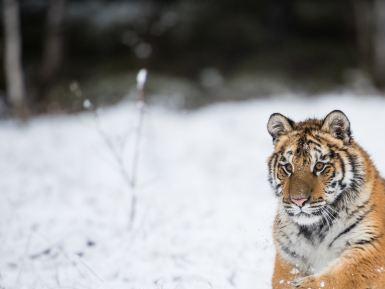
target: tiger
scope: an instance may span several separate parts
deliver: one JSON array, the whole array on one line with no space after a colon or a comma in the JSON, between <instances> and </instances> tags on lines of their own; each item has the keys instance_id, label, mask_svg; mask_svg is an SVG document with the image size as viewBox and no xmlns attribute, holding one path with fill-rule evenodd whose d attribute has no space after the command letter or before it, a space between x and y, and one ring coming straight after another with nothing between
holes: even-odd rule
<instances>
[{"instance_id":1,"label":"tiger","mask_svg":"<svg viewBox=\"0 0 385 289\"><path fill-rule=\"evenodd\" d=\"M273 140L274 151L268 159L268 169L269 181L277 198L278 203L273 226L273 239L276 251L272 282L272 289L385 289L385 184L369 155L354 139L351 133L350 122L346 115L340 110L334 110L322 119L308 119L298 123L279 113L271 114L267 124L267 129Z\"/></svg>"}]
</instances>

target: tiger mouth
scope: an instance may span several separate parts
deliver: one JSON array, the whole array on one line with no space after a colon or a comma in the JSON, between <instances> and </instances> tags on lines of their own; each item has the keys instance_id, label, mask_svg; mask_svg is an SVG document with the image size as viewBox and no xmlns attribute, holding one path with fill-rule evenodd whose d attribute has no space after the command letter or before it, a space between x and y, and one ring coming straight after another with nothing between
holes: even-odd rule
<instances>
[{"instance_id":1,"label":"tiger mouth","mask_svg":"<svg viewBox=\"0 0 385 289\"><path fill-rule=\"evenodd\" d=\"M289 211L287 211L288 215L292 217L299 216L306 216L310 217L315 216L319 216L322 214L319 211L315 212L310 212L312 213L301 211L296 213Z\"/></svg>"},{"instance_id":2,"label":"tiger mouth","mask_svg":"<svg viewBox=\"0 0 385 289\"><path fill-rule=\"evenodd\" d=\"M326 204L322 205L318 205L313 207L301 208L295 207L285 208L286 213L293 222L301 226L312 226L318 224L322 222L331 226L336 218L338 217L338 212L334 209Z\"/></svg>"},{"instance_id":3,"label":"tiger mouth","mask_svg":"<svg viewBox=\"0 0 385 289\"><path fill-rule=\"evenodd\" d=\"M314 213L309 213L301 211L302 212L300 212L295 216L308 216L319 215Z\"/></svg>"},{"instance_id":4,"label":"tiger mouth","mask_svg":"<svg viewBox=\"0 0 385 289\"><path fill-rule=\"evenodd\" d=\"M322 222L323 219L322 214L310 213L302 212L298 212L300 213L290 216L290 217L293 221L294 222L301 226L312 226L321 222Z\"/></svg>"},{"instance_id":5,"label":"tiger mouth","mask_svg":"<svg viewBox=\"0 0 385 289\"><path fill-rule=\"evenodd\" d=\"M291 217L310 217L308 218L315 217L322 217L322 214L323 206L316 206L318 207L302 208L294 208L296 209L291 208L287 208L286 210L287 214Z\"/></svg>"}]
</instances>

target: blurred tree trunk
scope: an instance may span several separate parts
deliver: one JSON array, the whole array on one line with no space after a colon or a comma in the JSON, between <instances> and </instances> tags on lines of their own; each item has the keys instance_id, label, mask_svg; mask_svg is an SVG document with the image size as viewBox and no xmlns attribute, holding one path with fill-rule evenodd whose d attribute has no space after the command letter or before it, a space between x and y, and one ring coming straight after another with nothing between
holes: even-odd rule
<instances>
[{"instance_id":1,"label":"blurred tree trunk","mask_svg":"<svg viewBox=\"0 0 385 289\"><path fill-rule=\"evenodd\" d=\"M27 115L26 96L22 65L22 44L20 26L19 4L17 0L3 0L3 22L4 28L5 50L4 60L6 84L7 96L7 100L11 106L13 112L19 117L24 119Z\"/></svg>"},{"instance_id":2,"label":"blurred tree trunk","mask_svg":"<svg viewBox=\"0 0 385 289\"><path fill-rule=\"evenodd\" d=\"M385 0L352 0L355 14L356 33L357 43L359 54L359 60L361 67L371 75L375 85L381 89L385 88Z\"/></svg>"},{"instance_id":3,"label":"blurred tree trunk","mask_svg":"<svg viewBox=\"0 0 385 289\"><path fill-rule=\"evenodd\" d=\"M46 31L43 49L42 64L40 74L38 93L38 100L41 105L45 105L46 98L53 83L56 79L63 57L63 29L66 1L67 0L50 0L47 12L46 21Z\"/></svg>"},{"instance_id":4,"label":"blurred tree trunk","mask_svg":"<svg viewBox=\"0 0 385 289\"><path fill-rule=\"evenodd\" d=\"M373 9L371 1L352 0L353 7L355 20L356 36L356 40L358 48L359 58L360 65L367 71L372 71L372 63L373 37L373 22L372 9Z\"/></svg>"},{"instance_id":5,"label":"blurred tree trunk","mask_svg":"<svg viewBox=\"0 0 385 289\"><path fill-rule=\"evenodd\" d=\"M268 1L267 12L268 22L269 36L270 40L274 43L280 44L284 40L290 37L290 30L292 29L293 9L293 0L275 0L273 1Z\"/></svg>"},{"instance_id":6,"label":"blurred tree trunk","mask_svg":"<svg viewBox=\"0 0 385 289\"><path fill-rule=\"evenodd\" d=\"M375 0L374 3L373 15L374 17L374 36L373 43L374 47L373 52L373 68L374 78L378 86L384 89L385 85L385 0Z\"/></svg>"}]
</instances>

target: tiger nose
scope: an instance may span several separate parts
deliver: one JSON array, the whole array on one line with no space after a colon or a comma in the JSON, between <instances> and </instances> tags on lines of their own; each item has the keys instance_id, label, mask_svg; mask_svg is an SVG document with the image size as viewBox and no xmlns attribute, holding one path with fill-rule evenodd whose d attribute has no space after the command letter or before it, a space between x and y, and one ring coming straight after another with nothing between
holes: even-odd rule
<instances>
[{"instance_id":1,"label":"tiger nose","mask_svg":"<svg viewBox=\"0 0 385 289\"><path fill-rule=\"evenodd\" d=\"M303 206L305 202L309 200L309 198L305 197L292 197L290 198L293 203L300 207L302 207Z\"/></svg>"}]
</instances>

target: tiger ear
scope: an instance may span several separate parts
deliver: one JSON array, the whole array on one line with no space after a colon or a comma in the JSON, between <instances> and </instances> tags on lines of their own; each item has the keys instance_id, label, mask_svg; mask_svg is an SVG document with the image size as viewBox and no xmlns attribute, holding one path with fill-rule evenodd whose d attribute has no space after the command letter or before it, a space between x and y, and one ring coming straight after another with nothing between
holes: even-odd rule
<instances>
[{"instance_id":1,"label":"tiger ear","mask_svg":"<svg viewBox=\"0 0 385 289\"><path fill-rule=\"evenodd\" d=\"M294 122L280 113L275 113L270 116L267 126L268 131L272 137L273 139L274 144L278 138L282 135L286 134L289 132L293 130L293 128Z\"/></svg>"},{"instance_id":2,"label":"tiger ear","mask_svg":"<svg viewBox=\"0 0 385 289\"><path fill-rule=\"evenodd\" d=\"M341 111L339 110L335 110L331 112L324 118L321 130L330 134L336 138L341 139L345 144L349 144L351 140L350 122L346 115Z\"/></svg>"}]
</instances>

